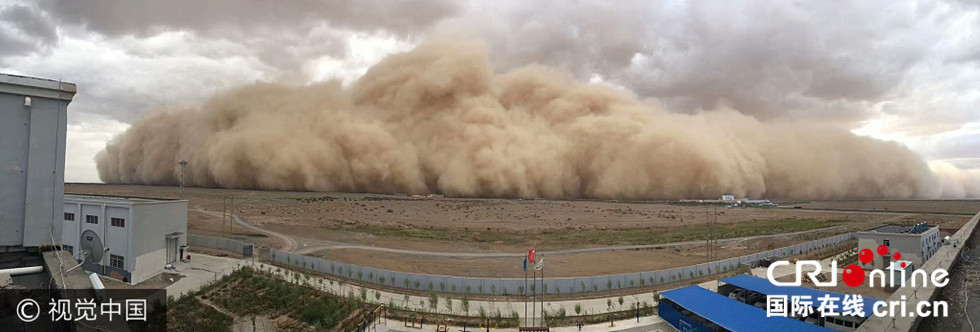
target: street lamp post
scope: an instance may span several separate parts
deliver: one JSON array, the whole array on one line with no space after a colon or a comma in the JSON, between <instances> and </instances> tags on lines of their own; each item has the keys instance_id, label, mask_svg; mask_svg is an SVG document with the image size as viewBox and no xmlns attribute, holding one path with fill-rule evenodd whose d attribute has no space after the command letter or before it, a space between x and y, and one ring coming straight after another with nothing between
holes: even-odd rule
<instances>
[{"instance_id":1,"label":"street lamp post","mask_svg":"<svg viewBox=\"0 0 980 332\"><path fill-rule=\"evenodd\" d=\"M180 185L180 195L181 199L184 199L184 179L185 169L189 162L182 160L181 161L177 163L179 164L181 168Z\"/></svg>"}]
</instances>

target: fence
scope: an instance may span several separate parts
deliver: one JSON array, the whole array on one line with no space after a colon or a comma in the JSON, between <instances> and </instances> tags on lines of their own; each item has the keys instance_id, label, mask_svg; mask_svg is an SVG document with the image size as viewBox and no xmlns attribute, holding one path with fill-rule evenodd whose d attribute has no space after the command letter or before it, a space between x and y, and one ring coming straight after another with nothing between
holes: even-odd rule
<instances>
[{"instance_id":1,"label":"fence","mask_svg":"<svg viewBox=\"0 0 980 332\"><path fill-rule=\"evenodd\" d=\"M655 271L625 274L584 277L564 277L548 278L538 282L535 288L528 285L528 293L563 294L597 292L678 282L730 271L737 268L742 264L756 265L762 259L773 257L786 257L824 248L855 239L854 233L849 233L825 238L763 252L706 263ZM345 278L391 287L421 291L433 291L455 293L497 295L518 295L523 293L524 278L498 278L431 275L400 272L342 263L320 258L271 250L271 261L277 263Z\"/></svg>"},{"instance_id":2,"label":"fence","mask_svg":"<svg viewBox=\"0 0 980 332\"><path fill-rule=\"evenodd\" d=\"M194 246L224 250L236 253L241 254L243 258L247 258L252 257L254 248L253 244L225 238L187 234L187 244L190 246Z\"/></svg>"}]
</instances>

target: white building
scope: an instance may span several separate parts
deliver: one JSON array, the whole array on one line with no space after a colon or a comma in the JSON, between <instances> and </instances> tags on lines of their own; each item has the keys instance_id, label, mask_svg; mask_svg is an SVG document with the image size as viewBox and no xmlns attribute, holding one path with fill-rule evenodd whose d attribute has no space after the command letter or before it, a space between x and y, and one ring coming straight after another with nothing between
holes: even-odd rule
<instances>
[{"instance_id":1,"label":"white building","mask_svg":"<svg viewBox=\"0 0 980 332\"><path fill-rule=\"evenodd\" d=\"M83 269L134 284L141 282L161 272L167 264L175 261L186 255L187 211L187 201L143 198L66 194L64 198L62 242L64 248L83 264Z\"/></svg>"},{"instance_id":2,"label":"white building","mask_svg":"<svg viewBox=\"0 0 980 332\"><path fill-rule=\"evenodd\" d=\"M865 231L857 232L858 249L870 249L874 255L872 262L863 266L878 269L884 269L890 266L895 252L899 252L901 260L911 261L914 266L921 267L942 245L938 227L928 225L926 222L912 226L896 225L886 225ZM880 245L888 247L887 255L880 255L877 250Z\"/></svg>"},{"instance_id":3,"label":"white building","mask_svg":"<svg viewBox=\"0 0 980 332\"><path fill-rule=\"evenodd\" d=\"M52 243L52 235L57 241L61 233L61 226L57 214L62 201L64 176L67 120L67 107L76 91L74 84L51 80L4 74L0 74L0 228L0 252L24 251L24 247L36 247Z\"/></svg>"},{"instance_id":4,"label":"white building","mask_svg":"<svg viewBox=\"0 0 980 332\"><path fill-rule=\"evenodd\" d=\"M735 201L735 195L733 194L723 194L721 197L721 201Z\"/></svg>"}]
</instances>

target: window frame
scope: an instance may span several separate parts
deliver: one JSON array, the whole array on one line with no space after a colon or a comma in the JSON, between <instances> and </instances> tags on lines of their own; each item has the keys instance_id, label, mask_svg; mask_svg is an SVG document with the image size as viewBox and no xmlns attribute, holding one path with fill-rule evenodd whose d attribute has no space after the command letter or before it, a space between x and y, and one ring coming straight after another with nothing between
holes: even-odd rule
<instances>
[{"instance_id":1,"label":"window frame","mask_svg":"<svg viewBox=\"0 0 980 332\"><path fill-rule=\"evenodd\" d=\"M67 221L75 221L75 213L71 212L64 212L64 220Z\"/></svg>"},{"instance_id":2,"label":"window frame","mask_svg":"<svg viewBox=\"0 0 980 332\"><path fill-rule=\"evenodd\" d=\"M89 224L93 224L98 225L99 223L99 219L97 215L85 215L85 223ZM90 218L95 221L90 221Z\"/></svg>"},{"instance_id":3,"label":"window frame","mask_svg":"<svg viewBox=\"0 0 980 332\"><path fill-rule=\"evenodd\" d=\"M110 252L109 262L109 266L115 268L117 268L125 270L125 258L124 256L112 254ZM117 262L118 264L120 266L117 266Z\"/></svg>"},{"instance_id":4,"label":"window frame","mask_svg":"<svg viewBox=\"0 0 980 332\"><path fill-rule=\"evenodd\" d=\"M114 227L118 227L125 228L125 224L126 220L124 218L112 217L110 219L110 225ZM119 221L119 225L117 225L117 221Z\"/></svg>"}]
</instances>

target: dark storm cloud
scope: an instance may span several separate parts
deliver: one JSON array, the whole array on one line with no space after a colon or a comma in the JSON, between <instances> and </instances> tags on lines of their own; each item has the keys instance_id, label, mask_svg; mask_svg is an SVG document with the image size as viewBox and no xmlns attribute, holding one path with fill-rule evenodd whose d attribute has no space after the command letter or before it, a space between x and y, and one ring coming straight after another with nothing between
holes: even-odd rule
<instances>
[{"instance_id":1,"label":"dark storm cloud","mask_svg":"<svg viewBox=\"0 0 980 332\"><path fill-rule=\"evenodd\" d=\"M53 23L41 13L30 7L22 5L0 6L0 56L29 54L57 42L57 32Z\"/></svg>"},{"instance_id":2,"label":"dark storm cloud","mask_svg":"<svg viewBox=\"0 0 980 332\"><path fill-rule=\"evenodd\" d=\"M329 21L331 25L359 30L383 29L401 33L417 31L442 18L452 14L458 10L458 4L450 0L409 1L405 0L325 1L199 0L147 1L123 1L101 0L85 1L63 0L40 0L38 6L63 22L84 25L90 30L109 35L133 34L138 35L152 35L160 31L185 29L204 33L211 32L220 33L229 29L252 31L267 29L270 33L278 29L294 29L319 21Z\"/></svg>"},{"instance_id":3,"label":"dark storm cloud","mask_svg":"<svg viewBox=\"0 0 980 332\"><path fill-rule=\"evenodd\" d=\"M345 58L347 50L347 39L351 33L362 32L372 33L379 32L405 38L428 28L432 23L455 13L460 9L458 3L452 0L398 1L371 0L365 1L292 1L226 0L124 1L101 0L87 1L57 0L41 0L35 5L50 15L61 25L81 26L88 31L111 37L149 38L165 32L186 31L205 39L230 41L241 45L244 50L259 59L274 71L268 76L285 81L305 81L302 65L307 61L324 56ZM154 50L141 55L150 57L166 55L167 50Z\"/></svg>"},{"instance_id":4,"label":"dark storm cloud","mask_svg":"<svg viewBox=\"0 0 980 332\"><path fill-rule=\"evenodd\" d=\"M472 11L484 19L463 18L447 24L452 27L469 26L480 36L489 39L499 67L509 68L532 62L559 66L584 78L597 73L610 81L629 87L641 96L658 98L673 110L690 111L726 106L763 119L781 118L853 122L869 117L869 105L889 98L911 68L928 56L935 44L946 38L940 30L946 18L934 13L945 8L939 3L903 4L895 5L890 2L809 3L805 6L790 2L757 1L745 2L577 2L553 1L542 3L538 1L504 5L490 5Z\"/></svg>"}]
</instances>

